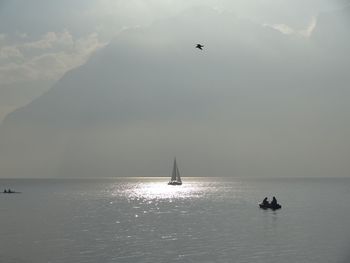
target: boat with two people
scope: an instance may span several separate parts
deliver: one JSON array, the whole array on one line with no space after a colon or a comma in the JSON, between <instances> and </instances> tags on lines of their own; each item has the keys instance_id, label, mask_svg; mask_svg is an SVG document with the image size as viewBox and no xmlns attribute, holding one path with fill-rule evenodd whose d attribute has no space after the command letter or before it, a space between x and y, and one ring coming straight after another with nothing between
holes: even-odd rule
<instances>
[{"instance_id":1,"label":"boat with two people","mask_svg":"<svg viewBox=\"0 0 350 263\"><path fill-rule=\"evenodd\" d=\"M278 204L277 200L274 195L272 200L271 203L269 202L267 197L264 198L262 202L262 203L259 204L259 206L260 208L265 210L267 209L276 210L281 209L282 206L279 204Z\"/></svg>"},{"instance_id":2,"label":"boat with two people","mask_svg":"<svg viewBox=\"0 0 350 263\"><path fill-rule=\"evenodd\" d=\"M6 194L21 193L13 190L12 191L9 187L9 189L4 189L3 193Z\"/></svg>"},{"instance_id":3,"label":"boat with two people","mask_svg":"<svg viewBox=\"0 0 350 263\"><path fill-rule=\"evenodd\" d=\"M172 175L170 181L169 180L168 185L182 185L182 182L179 171L176 160L176 158L174 158L174 162L173 166Z\"/></svg>"}]
</instances>

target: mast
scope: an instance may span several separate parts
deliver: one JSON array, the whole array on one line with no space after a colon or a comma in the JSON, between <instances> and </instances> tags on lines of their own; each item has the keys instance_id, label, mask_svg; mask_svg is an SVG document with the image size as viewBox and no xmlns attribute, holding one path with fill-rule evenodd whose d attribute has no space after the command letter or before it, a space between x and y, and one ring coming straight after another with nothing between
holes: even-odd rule
<instances>
[{"instance_id":1,"label":"mast","mask_svg":"<svg viewBox=\"0 0 350 263\"><path fill-rule=\"evenodd\" d=\"M171 180L172 181L176 181L177 179L177 170L178 172L176 161L176 156L174 160L172 175Z\"/></svg>"}]
</instances>

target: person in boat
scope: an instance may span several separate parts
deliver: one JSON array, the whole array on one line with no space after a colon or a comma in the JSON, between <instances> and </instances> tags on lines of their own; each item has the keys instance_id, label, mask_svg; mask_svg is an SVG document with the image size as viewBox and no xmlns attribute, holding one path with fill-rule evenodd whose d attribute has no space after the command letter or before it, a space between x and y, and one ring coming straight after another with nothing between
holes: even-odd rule
<instances>
[{"instance_id":1,"label":"person in boat","mask_svg":"<svg viewBox=\"0 0 350 263\"><path fill-rule=\"evenodd\" d=\"M271 202L271 206L277 206L278 205L277 200L274 195L273 198Z\"/></svg>"},{"instance_id":2,"label":"person in boat","mask_svg":"<svg viewBox=\"0 0 350 263\"><path fill-rule=\"evenodd\" d=\"M7 193L7 191L8 190L4 189L3 193Z\"/></svg>"},{"instance_id":3,"label":"person in boat","mask_svg":"<svg viewBox=\"0 0 350 263\"><path fill-rule=\"evenodd\" d=\"M262 202L262 203L264 206L268 206L269 204L268 200L267 199L269 198L265 197Z\"/></svg>"}]
</instances>

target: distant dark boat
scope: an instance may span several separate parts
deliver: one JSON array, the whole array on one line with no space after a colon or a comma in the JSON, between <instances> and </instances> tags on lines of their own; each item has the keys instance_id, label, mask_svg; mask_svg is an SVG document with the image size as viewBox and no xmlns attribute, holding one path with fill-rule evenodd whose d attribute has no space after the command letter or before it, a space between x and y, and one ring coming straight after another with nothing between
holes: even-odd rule
<instances>
[{"instance_id":1,"label":"distant dark boat","mask_svg":"<svg viewBox=\"0 0 350 263\"><path fill-rule=\"evenodd\" d=\"M172 174L171 179L168 183L168 185L182 185L182 181L180 175L177 165L176 159L175 157L174 161Z\"/></svg>"},{"instance_id":2,"label":"distant dark boat","mask_svg":"<svg viewBox=\"0 0 350 263\"><path fill-rule=\"evenodd\" d=\"M263 203L259 204L259 206L261 209L268 210L266 209L276 210L281 209L282 206L279 204L271 205L273 204L261 204Z\"/></svg>"},{"instance_id":3,"label":"distant dark boat","mask_svg":"<svg viewBox=\"0 0 350 263\"><path fill-rule=\"evenodd\" d=\"M5 190L1 193L8 194L18 194L22 192L19 192L15 191L8 189L10 190Z\"/></svg>"}]
</instances>

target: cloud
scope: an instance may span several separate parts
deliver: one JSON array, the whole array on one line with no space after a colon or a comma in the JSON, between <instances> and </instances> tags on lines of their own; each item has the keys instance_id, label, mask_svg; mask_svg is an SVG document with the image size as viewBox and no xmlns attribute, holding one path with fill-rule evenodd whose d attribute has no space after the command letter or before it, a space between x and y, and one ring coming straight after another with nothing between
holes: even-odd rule
<instances>
[{"instance_id":1,"label":"cloud","mask_svg":"<svg viewBox=\"0 0 350 263\"><path fill-rule=\"evenodd\" d=\"M74 37L67 29L61 32L48 32L38 39L32 40L28 37L22 37L7 35L0 35L0 81L1 85L0 92L1 102L7 101L6 107L0 107L0 120L9 110L27 103L48 88L68 71L84 63L92 53L106 44L100 40L98 35L94 33L78 38Z\"/></svg>"},{"instance_id":2,"label":"cloud","mask_svg":"<svg viewBox=\"0 0 350 263\"><path fill-rule=\"evenodd\" d=\"M286 35L293 35L301 37L309 38L316 27L317 23L317 20L315 16L314 15L311 19L310 23L308 24L306 28L302 29L296 29L288 25L284 24L268 24L266 23L262 25L276 30Z\"/></svg>"},{"instance_id":3,"label":"cloud","mask_svg":"<svg viewBox=\"0 0 350 263\"><path fill-rule=\"evenodd\" d=\"M314 15L314 18L313 16L310 23L304 30L300 30L299 33L304 36L306 37L310 37L312 34L317 25L317 19Z\"/></svg>"},{"instance_id":4,"label":"cloud","mask_svg":"<svg viewBox=\"0 0 350 263\"><path fill-rule=\"evenodd\" d=\"M99 41L97 34L93 34L80 38L76 39L67 31L61 32L48 32L40 39L36 41L21 43L19 44L15 43L11 45L1 47L0 52L0 80L2 84L47 79L57 80L67 71L84 63L89 56L96 50L106 44ZM15 58L22 58L16 61ZM36 52L39 48L40 52Z\"/></svg>"},{"instance_id":5,"label":"cloud","mask_svg":"<svg viewBox=\"0 0 350 263\"><path fill-rule=\"evenodd\" d=\"M65 31L56 33L57 32L47 32L42 38L37 41L26 43L20 46L23 48L26 49L51 49L58 46L59 47L68 47L74 44L73 36L66 30Z\"/></svg>"},{"instance_id":6,"label":"cloud","mask_svg":"<svg viewBox=\"0 0 350 263\"><path fill-rule=\"evenodd\" d=\"M290 35L295 33L295 30L289 26L284 24L275 24L271 25L267 24L264 24L264 26L272 28L284 34L289 35Z\"/></svg>"}]
</instances>

